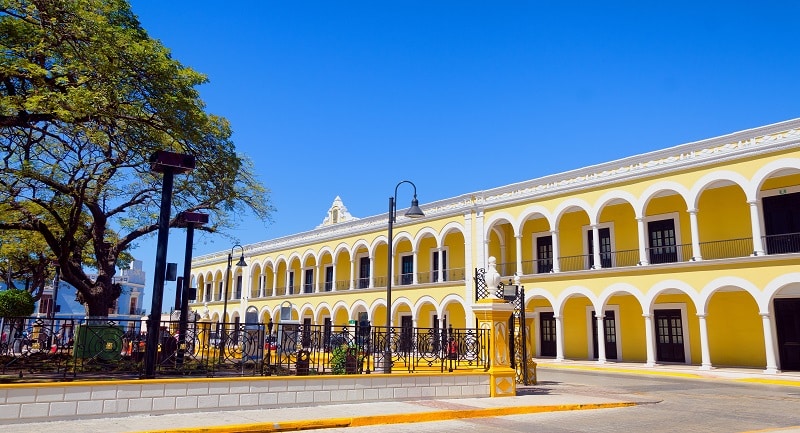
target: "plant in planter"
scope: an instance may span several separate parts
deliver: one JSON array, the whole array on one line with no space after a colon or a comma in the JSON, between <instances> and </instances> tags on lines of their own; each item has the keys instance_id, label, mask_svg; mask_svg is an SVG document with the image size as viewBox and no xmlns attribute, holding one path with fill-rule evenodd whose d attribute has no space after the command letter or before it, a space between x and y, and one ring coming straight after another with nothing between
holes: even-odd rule
<instances>
[{"instance_id":1,"label":"plant in planter","mask_svg":"<svg viewBox=\"0 0 800 433\"><path fill-rule=\"evenodd\" d=\"M331 369L333 374L341 375L342 374L357 374L359 371L359 366L362 365L364 358L363 354L361 354L356 346L342 345L334 347L331 358Z\"/></svg>"}]
</instances>

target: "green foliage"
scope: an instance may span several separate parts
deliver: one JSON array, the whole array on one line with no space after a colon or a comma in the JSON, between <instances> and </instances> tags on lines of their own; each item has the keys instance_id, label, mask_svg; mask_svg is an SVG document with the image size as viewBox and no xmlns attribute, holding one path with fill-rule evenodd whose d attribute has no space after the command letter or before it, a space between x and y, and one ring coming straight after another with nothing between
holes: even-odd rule
<instances>
[{"instance_id":1,"label":"green foliage","mask_svg":"<svg viewBox=\"0 0 800 433\"><path fill-rule=\"evenodd\" d=\"M13 317L26 317L31 315L34 311L34 300L30 293L24 290L7 289L7 290L0 291L0 317L6 318Z\"/></svg>"},{"instance_id":2,"label":"green foliage","mask_svg":"<svg viewBox=\"0 0 800 433\"><path fill-rule=\"evenodd\" d=\"M149 157L158 149L195 155L197 167L191 173L175 175L172 216L183 210L209 213L211 224L198 229L215 232L231 228L236 221L231 219L248 211L267 222L273 210L269 202L268 190L258 181L250 160L236 153L227 119L207 113L196 87L207 82L206 77L172 58L168 49L146 33L126 0L0 0L0 151L3 155L0 172L0 230L30 231L39 235L62 269L62 279L77 288L90 316L104 316L118 294L111 284L117 266L130 260L129 250L137 240L157 231L162 175L151 172ZM85 273L86 267L96 269L96 280Z\"/></svg>"},{"instance_id":3,"label":"green foliage","mask_svg":"<svg viewBox=\"0 0 800 433\"><path fill-rule=\"evenodd\" d=\"M356 368L361 365L362 365L365 357L358 350L357 346L343 344L333 348L330 361L332 374L339 375L348 374L347 368L348 358L353 358L349 361L355 363Z\"/></svg>"}]
</instances>

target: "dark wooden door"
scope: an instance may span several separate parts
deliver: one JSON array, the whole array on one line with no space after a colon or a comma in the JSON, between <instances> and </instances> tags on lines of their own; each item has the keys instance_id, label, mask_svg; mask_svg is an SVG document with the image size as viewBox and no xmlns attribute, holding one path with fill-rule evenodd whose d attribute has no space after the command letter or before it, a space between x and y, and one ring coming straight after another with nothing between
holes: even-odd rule
<instances>
[{"instance_id":1,"label":"dark wooden door","mask_svg":"<svg viewBox=\"0 0 800 433\"><path fill-rule=\"evenodd\" d=\"M800 192L767 197L762 198L767 254L791 253L800 251Z\"/></svg>"},{"instance_id":2,"label":"dark wooden door","mask_svg":"<svg viewBox=\"0 0 800 433\"><path fill-rule=\"evenodd\" d=\"M781 370L800 370L800 298L788 298L786 299L775 299L774 303L780 363Z\"/></svg>"},{"instance_id":3,"label":"dark wooden door","mask_svg":"<svg viewBox=\"0 0 800 433\"><path fill-rule=\"evenodd\" d=\"M684 340L681 311L677 309L655 310L656 343L657 361L664 362L685 362Z\"/></svg>"},{"instance_id":4,"label":"dark wooden door","mask_svg":"<svg viewBox=\"0 0 800 433\"><path fill-rule=\"evenodd\" d=\"M400 350L403 352L410 352L412 348L412 344L413 322L411 316L401 316L401 329L400 340L401 346Z\"/></svg>"},{"instance_id":5,"label":"dark wooden door","mask_svg":"<svg viewBox=\"0 0 800 433\"><path fill-rule=\"evenodd\" d=\"M544 236L536 238L537 267L536 272L539 273L550 273L553 269L553 253L552 236Z\"/></svg>"},{"instance_id":6,"label":"dark wooden door","mask_svg":"<svg viewBox=\"0 0 800 433\"><path fill-rule=\"evenodd\" d=\"M603 321L604 325L604 329L605 351L606 359L617 359L617 347L616 334L615 311L606 311L605 316ZM597 324L595 312L592 312L592 333L594 356L595 359L599 358L599 354L597 338Z\"/></svg>"},{"instance_id":7,"label":"dark wooden door","mask_svg":"<svg viewBox=\"0 0 800 433\"><path fill-rule=\"evenodd\" d=\"M648 222L649 243L649 258L651 264L668 263L677 262L676 234L675 233L674 220L670 219L654 221Z\"/></svg>"},{"instance_id":8,"label":"dark wooden door","mask_svg":"<svg viewBox=\"0 0 800 433\"><path fill-rule=\"evenodd\" d=\"M555 357L557 352L556 347L557 342L556 337L556 324L553 312L541 312L539 316L540 320L540 350L541 348L540 356L550 356Z\"/></svg>"}]
</instances>

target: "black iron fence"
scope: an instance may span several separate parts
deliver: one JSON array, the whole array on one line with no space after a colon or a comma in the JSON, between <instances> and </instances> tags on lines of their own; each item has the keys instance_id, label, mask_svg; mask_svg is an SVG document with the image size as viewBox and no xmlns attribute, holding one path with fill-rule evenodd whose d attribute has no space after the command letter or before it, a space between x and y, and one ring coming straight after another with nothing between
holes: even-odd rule
<instances>
[{"instance_id":1,"label":"black iron fence","mask_svg":"<svg viewBox=\"0 0 800 433\"><path fill-rule=\"evenodd\" d=\"M200 321L189 323L184 336L179 335L179 321L161 322L156 359L156 375L164 377L188 376L356 374L386 371L388 365L395 371L427 371L450 372L461 369L488 369L490 342L487 330L447 328L396 328L372 327L368 324L349 326L333 326L286 323L223 324ZM137 320L25 318L4 319L2 326L2 341L0 345L0 374L7 379L36 380L45 378L63 380L143 377L145 354L147 350L146 322Z\"/></svg>"}]
</instances>

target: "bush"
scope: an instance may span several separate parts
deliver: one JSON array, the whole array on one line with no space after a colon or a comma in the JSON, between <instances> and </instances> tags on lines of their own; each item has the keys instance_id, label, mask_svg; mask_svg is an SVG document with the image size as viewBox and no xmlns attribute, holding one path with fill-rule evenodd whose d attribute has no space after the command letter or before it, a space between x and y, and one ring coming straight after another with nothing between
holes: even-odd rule
<instances>
[{"instance_id":1,"label":"bush","mask_svg":"<svg viewBox=\"0 0 800 433\"><path fill-rule=\"evenodd\" d=\"M32 315L35 307L35 303L32 296L28 291L24 290L9 289L9 290L0 291L0 317L6 318L13 317L24 317Z\"/></svg>"}]
</instances>

